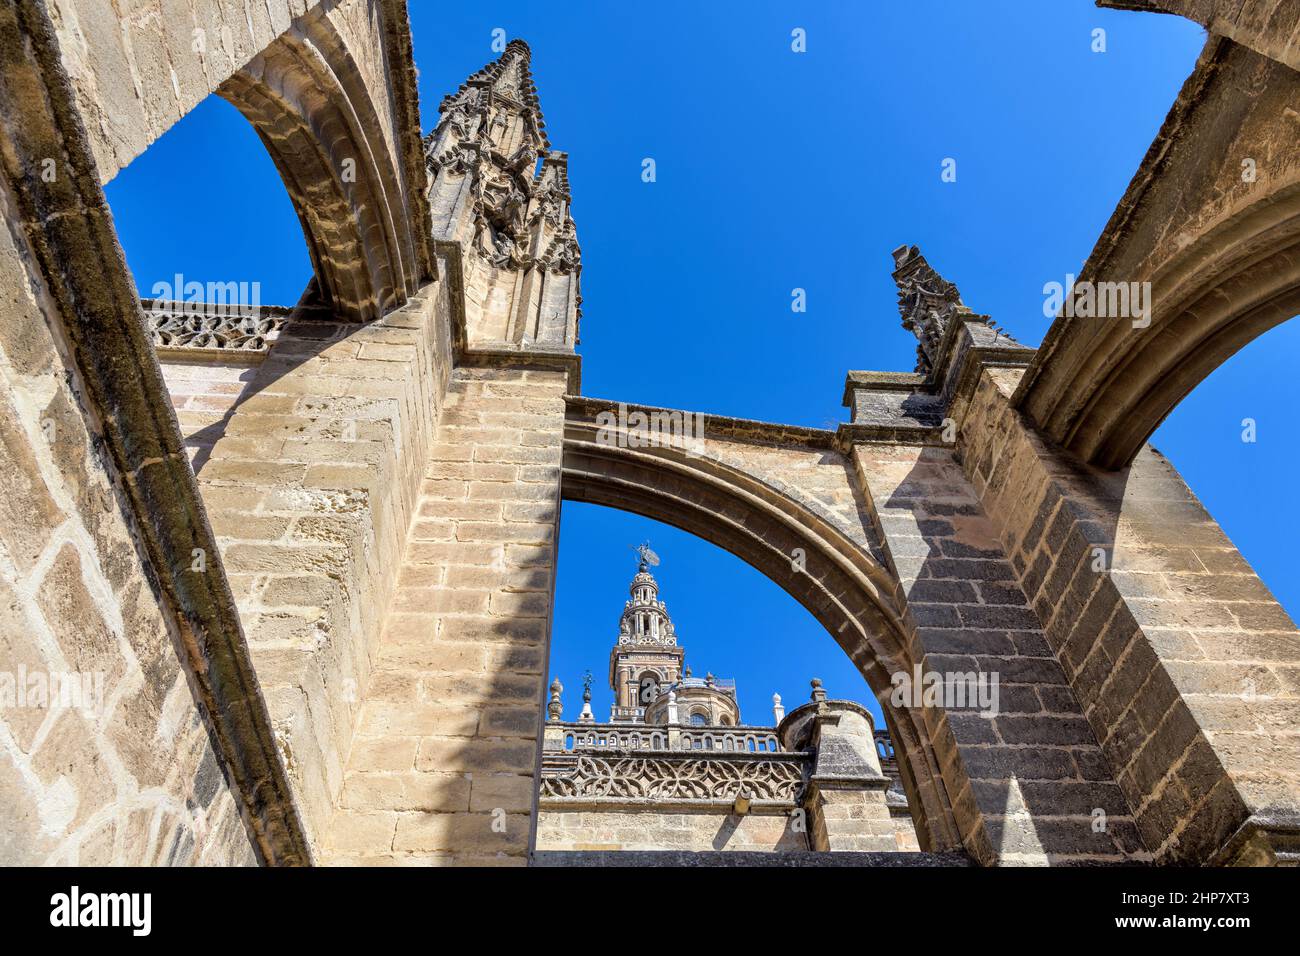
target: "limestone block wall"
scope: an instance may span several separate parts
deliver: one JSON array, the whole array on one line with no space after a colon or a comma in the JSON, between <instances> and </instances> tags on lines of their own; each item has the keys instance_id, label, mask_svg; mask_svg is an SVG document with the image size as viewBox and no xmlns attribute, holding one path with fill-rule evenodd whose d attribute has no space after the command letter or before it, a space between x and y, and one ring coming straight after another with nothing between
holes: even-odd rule
<instances>
[{"instance_id":1,"label":"limestone block wall","mask_svg":"<svg viewBox=\"0 0 1300 956\"><path fill-rule=\"evenodd\" d=\"M81 386L30 275L30 253L8 228L0 230L0 293L6 308L0 327L0 800L5 822L0 828L0 865L253 864L251 844L182 671L175 641L121 496L120 479L104 454L96 417L80 402ZM37 689L65 677L76 679L85 697L40 700Z\"/></svg>"},{"instance_id":2,"label":"limestone block wall","mask_svg":"<svg viewBox=\"0 0 1300 956\"><path fill-rule=\"evenodd\" d=\"M786 814L751 813L743 816L727 812L681 812L621 809L605 810L588 809L579 811L544 810L540 813L537 835L537 850L642 850L799 852L810 849L806 829L796 825L792 817Z\"/></svg>"},{"instance_id":3,"label":"limestone block wall","mask_svg":"<svg viewBox=\"0 0 1300 956\"><path fill-rule=\"evenodd\" d=\"M471 254L463 256L461 261L464 272L466 329L468 341L481 346L509 341L510 321L520 281L520 275L513 270L504 270L494 267L479 256Z\"/></svg>"},{"instance_id":4,"label":"limestone block wall","mask_svg":"<svg viewBox=\"0 0 1300 956\"><path fill-rule=\"evenodd\" d=\"M213 361L187 361L174 353L160 355L160 366L185 444L196 472L201 470L210 455L212 447L223 431L222 423L233 410L256 376L258 363L221 363Z\"/></svg>"},{"instance_id":5,"label":"limestone block wall","mask_svg":"<svg viewBox=\"0 0 1300 956\"><path fill-rule=\"evenodd\" d=\"M417 510L410 525L397 588L361 710L342 797L323 857L324 862L399 865L525 863L533 829L559 513L566 373L545 369L457 369L424 470Z\"/></svg>"},{"instance_id":6,"label":"limestone block wall","mask_svg":"<svg viewBox=\"0 0 1300 956\"><path fill-rule=\"evenodd\" d=\"M819 786L806 799L811 848L819 851L850 852L889 852L899 849L897 836L898 830L880 791L856 789L835 789Z\"/></svg>"},{"instance_id":7,"label":"limestone block wall","mask_svg":"<svg viewBox=\"0 0 1300 956\"><path fill-rule=\"evenodd\" d=\"M1128 470L1101 473L1051 448L1030 431L1007 401L1021 374L1011 370L985 370L961 430L962 462L1011 560L1017 583L1045 623L1043 634L1062 667L1157 860L1208 862L1249 818L1293 827L1300 803L1300 638L1295 625L1166 460L1148 447Z\"/></svg>"},{"instance_id":8,"label":"limestone block wall","mask_svg":"<svg viewBox=\"0 0 1300 956\"><path fill-rule=\"evenodd\" d=\"M198 469L200 487L236 599L258 677L277 728L282 753L311 839L319 845L340 793L352 731L373 664L383 620L395 588L406 533L416 509L421 480L450 371L449 309L444 286L436 283L381 320L364 326L302 319L289 321L235 404L219 420L188 434L195 447L211 446L210 458Z\"/></svg>"},{"instance_id":9,"label":"limestone block wall","mask_svg":"<svg viewBox=\"0 0 1300 956\"><path fill-rule=\"evenodd\" d=\"M901 810L891 807L890 812L894 833L895 849L902 852L919 852L920 847L914 824L910 815L905 808Z\"/></svg>"},{"instance_id":10,"label":"limestone block wall","mask_svg":"<svg viewBox=\"0 0 1300 956\"><path fill-rule=\"evenodd\" d=\"M1025 863L1120 860L1145 853L1124 797L1061 668L1000 541L952 448L865 442L854 448L857 470L868 493L909 619L923 673L997 675L999 704L993 716L982 716L978 703L927 709L932 743L950 781L963 781L960 791L948 793L967 849L986 862ZM1105 829L1093 828L1096 810L1105 813Z\"/></svg>"}]
</instances>

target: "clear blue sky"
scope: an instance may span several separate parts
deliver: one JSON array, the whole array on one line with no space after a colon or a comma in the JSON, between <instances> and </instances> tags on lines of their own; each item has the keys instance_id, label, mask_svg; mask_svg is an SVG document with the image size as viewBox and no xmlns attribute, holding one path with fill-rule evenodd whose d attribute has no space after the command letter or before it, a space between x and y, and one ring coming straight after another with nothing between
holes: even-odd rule
<instances>
[{"instance_id":1,"label":"clear blue sky","mask_svg":"<svg viewBox=\"0 0 1300 956\"><path fill-rule=\"evenodd\" d=\"M917 243L973 308L988 313L1026 344L1037 344L1047 327L1041 287L1077 272L1145 152L1204 42L1201 29L1179 18L1096 10L1088 0L910 0L906 5L874 2L436 3L414 0L411 10L424 128L432 128L440 98L490 58L493 28L527 40L552 144L569 152L575 216L583 246L583 389L589 395L816 426L845 420L839 400L846 369L911 370L916 341L898 326L889 252L900 243ZM746 719L765 721L774 689L791 705L806 700L808 677L821 676L835 695L867 697L865 683L811 617L758 573L706 543L652 522L592 506L568 504L564 509L552 669L566 683L566 716L576 715L582 670L597 675L596 713L607 713L606 660L635 560L627 546L648 538L663 557L661 587L696 670L737 678ZM242 117L214 98L202 105L110 184L108 194L141 291L181 270L189 279L261 281L264 302L295 302L310 273L300 229L273 167ZM1292 321L1253 343L1186 400L1154 438L1293 615L1300 611L1300 583L1288 556L1300 525L1300 498L1289 493L1289 476L1299 463L1289 419L1300 398L1294 367L1300 325ZM794 287L807 289L808 312L796 315L788 307ZM1239 440L1246 416L1259 423L1255 445ZM957 159L957 182L940 182L940 163ZM790 32L806 29L807 53L791 52ZM656 159L657 183L640 181L645 157ZM1105 54L1089 49L1097 27L1107 30Z\"/></svg>"}]
</instances>

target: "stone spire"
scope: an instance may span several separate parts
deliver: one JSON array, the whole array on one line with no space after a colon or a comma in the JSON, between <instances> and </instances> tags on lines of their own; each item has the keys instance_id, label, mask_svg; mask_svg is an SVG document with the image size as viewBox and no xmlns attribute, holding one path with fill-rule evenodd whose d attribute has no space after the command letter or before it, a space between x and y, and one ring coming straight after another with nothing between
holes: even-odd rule
<instances>
[{"instance_id":1,"label":"stone spire","mask_svg":"<svg viewBox=\"0 0 1300 956\"><path fill-rule=\"evenodd\" d=\"M531 49L524 40L516 38L508 43L499 58L487 64L464 81L456 92L445 96L439 107L439 129L447 122L468 121L476 126L467 133L471 140L487 119L488 136L492 143L503 151L526 140L541 149L549 147L537 92L530 71ZM515 126L514 119L523 120L523 127Z\"/></svg>"},{"instance_id":2,"label":"stone spire","mask_svg":"<svg viewBox=\"0 0 1300 956\"><path fill-rule=\"evenodd\" d=\"M780 693L773 693L773 708L774 726L779 725L785 716L785 710Z\"/></svg>"},{"instance_id":3,"label":"stone spire","mask_svg":"<svg viewBox=\"0 0 1300 956\"><path fill-rule=\"evenodd\" d=\"M658 584L648 567L658 563L658 557L644 544L636 548L639 558L638 569L629 586L630 599L626 602L619 629L619 644L659 644L672 646L677 644L675 629L664 603L658 599Z\"/></svg>"},{"instance_id":4,"label":"stone spire","mask_svg":"<svg viewBox=\"0 0 1300 956\"><path fill-rule=\"evenodd\" d=\"M975 322L993 329L995 333L989 345L1022 348L1016 340L985 315L975 313L964 304L956 286L939 275L929 264L917 246L903 245L892 252L896 267L892 275L898 287L898 304L903 327L913 333L918 339L916 372L929 374L940 361L939 350L952 322Z\"/></svg>"},{"instance_id":5,"label":"stone spire","mask_svg":"<svg viewBox=\"0 0 1300 956\"><path fill-rule=\"evenodd\" d=\"M571 350L577 339L580 308L579 279L581 256L571 209L567 153L551 150L530 70L530 49L523 40L511 40L500 58L477 71L441 103L438 125L425 141L425 155L431 183L429 196L436 242L445 249L460 250L461 287L466 290L465 317L468 344ZM470 281L484 267L489 277L477 283Z\"/></svg>"}]
</instances>

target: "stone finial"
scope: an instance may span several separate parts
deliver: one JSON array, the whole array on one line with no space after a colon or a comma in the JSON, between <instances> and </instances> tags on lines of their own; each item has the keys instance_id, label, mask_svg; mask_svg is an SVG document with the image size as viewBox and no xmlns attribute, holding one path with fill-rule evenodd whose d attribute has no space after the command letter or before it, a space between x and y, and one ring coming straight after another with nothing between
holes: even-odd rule
<instances>
[{"instance_id":1,"label":"stone finial","mask_svg":"<svg viewBox=\"0 0 1300 956\"><path fill-rule=\"evenodd\" d=\"M581 303L578 278L581 267L581 251L573 218L567 152L551 149L530 69L530 50L523 40L510 41L501 56L475 73L440 103L438 124L425 141L425 164L430 177L430 204L435 210L434 233L439 239L460 242L498 270L538 270L548 275L547 294L531 318L530 341L575 343Z\"/></svg>"},{"instance_id":2,"label":"stone finial","mask_svg":"<svg viewBox=\"0 0 1300 956\"><path fill-rule=\"evenodd\" d=\"M593 677L590 671L586 671L583 677L583 705L582 710L578 718L580 722L594 722L595 718L591 706L591 689Z\"/></svg>"},{"instance_id":3,"label":"stone finial","mask_svg":"<svg viewBox=\"0 0 1300 956\"><path fill-rule=\"evenodd\" d=\"M939 275L928 263L917 246L902 245L893 251L895 266L893 277L898 287L898 305L903 327L914 334L918 340L916 372L929 373L938 360L938 349L949 324L956 316L973 313L964 304L956 286Z\"/></svg>"},{"instance_id":4,"label":"stone finial","mask_svg":"<svg viewBox=\"0 0 1300 956\"><path fill-rule=\"evenodd\" d=\"M705 680L707 686L711 687L715 685L716 679L712 672L706 672L706 676Z\"/></svg>"},{"instance_id":5,"label":"stone finial","mask_svg":"<svg viewBox=\"0 0 1300 956\"><path fill-rule=\"evenodd\" d=\"M548 720L553 720L557 721L562 719L562 705L561 696L563 687L558 677L555 677L550 686L550 699L548 705Z\"/></svg>"},{"instance_id":6,"label":"stone finial","mask_svg":"<svg viewBox=\"0 0 1300 956\"><path fill-rule=\"evenodd\" d=\"M774 726L779 725L784 718L785 710L780 693L773 693L773 704Z\"/></svg>"},{"instance_id":7,"label":"stone finial","mask_svg":"<svg viewBox=\"0 0 1300 956\"><path fill-rule=\"evenodd\" d=\"M949 327L955 321L976 321L996 330L995 340L1004 338L1008 344L1018 345L1013 337L992 322L988 316L975 313L964 304L956 286L939 275L929 264L917 246L902 245L892 252L895 268L892 274L898 288L898 305L903 327L913 333L918 339L916 372L929 374L940 360L939 350Z\"/></svg>"},{"instance_id":8,"label":"stone finial","mask_svg":"<svg viewBox=\"0 0 1300 956\"><path fill-rule=\"evenodd\" d=\"M684 669L683 673L683 677L687 679L691 678L692 674L692 670L688 664Z\"/></svg>"},{"instance_id":9,"label":"stone finial","mask_svg":"<svg viewBox=\"0 0 1300 956\"><path fill-rule=\"evenodd\" d=\"M810 696L810 700L817 703L824 702L827 698L827 694L823 686L821 679L817 678L813 678L811 682L812 691Z\"/></svg>"}]
</instances>

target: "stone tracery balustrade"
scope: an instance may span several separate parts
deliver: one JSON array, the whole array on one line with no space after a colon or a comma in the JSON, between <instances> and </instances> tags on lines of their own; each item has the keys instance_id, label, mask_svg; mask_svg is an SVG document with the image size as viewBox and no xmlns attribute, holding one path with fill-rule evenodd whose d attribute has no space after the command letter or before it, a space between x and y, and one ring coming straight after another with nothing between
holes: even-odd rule
<instances>
[{"instance_id":1,"label":"stone tracery balustrade","mask_svg":"<svg viewBox=\"0 0 1300 956\"><path fill-rule=\"evenodd\" d=\"M546 749L562 749L567 751L614 750L666 750L671 751L700 750L727 753L773 753L782 752L773 728L734 726L713 726L652 724L642 725L597 724L577 722L549 722L547 728L556 728L548 737Z\"/></svg>"},{"instance_id":2,"label":"stone tracery balustrade","mask_svg":"<svg viewBox=\"0 0 1300 956\"><path fill-rule=\"evenodd\" d=\"M806 755L790 753L759 756L743 752L709 757L662 752L640 756L610 750L576 753L547 754L543 760L540 795L543 800L654 800L660 802L730 802L743 793L756 803L795 803L803 784Z\"/></svg>"},{"instance_id":3,"label":"stone tracery balustrade","mask_svg":"<svg viewBox=\"0 0 1300 956\"><path fill-rule=\"evenodd\" d=\"M713 750L725 753L783 752L772 728L737 726L718 726L672 725L673 734L669 733L670 725L635 725L552 721L547 724L556 731L549 735L545 747L549 750L562 749L566 751L609 750ZM874 732L877 753L883 767L896 768L896 756L888 730L881 729ZM640 708L614 708L631 716L634 709L638 717L644 710ZM677 746L669 745L675 739Z\"/></svg>"},{"instance_id":4,"label":"stone tracery balustrade","mask_svg":"<svg viewBox=\"0 0 1300 956\"><path fill-rule=\"evenodd\" d=\"M154 348L170 350L216 350L258 355L267 353L283 326L292 309L281 306L255 306L200 302L176 302L160 300L141 300Z\"/></svg>"},{"instance_id":5,"label":"stone tracery balustrade","mask_svg":"<svg viewBox=\"0 0 1300 956\"><path fill-rule=\"evenodd\" d=\"M743 752L777 752L781 749L777 738L774 733L760 731L756 732L732 728L693 728L681 731L682 749L730 751Z\"/></svg>"}]
</instances>

